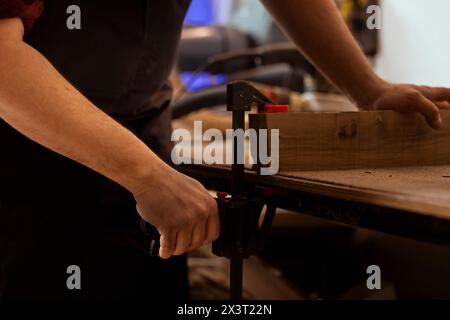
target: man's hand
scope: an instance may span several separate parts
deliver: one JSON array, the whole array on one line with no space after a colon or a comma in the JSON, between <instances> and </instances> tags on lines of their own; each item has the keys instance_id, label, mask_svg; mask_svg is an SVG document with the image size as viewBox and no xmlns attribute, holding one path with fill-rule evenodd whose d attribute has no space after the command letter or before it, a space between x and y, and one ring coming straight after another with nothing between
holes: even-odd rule
<instances>
[{"instance_id":1,"label":"man's hand","mask_svg":"<svg viewBox=\"0 0 450 320\"><path fill-rule=\"evenodd\" d=\"M439 109L450 109L450 88L437 88L404 84L398 85L390 84L386 84L373 98L368 101L358 103L359 107L366 110L385 110L389 109L401 112L418 112L423 115L430 127L438 129L442 126L442 122Z\"/></svg>"},{"instance_id":2,"label":"man's hand","mask_svg":"<svg viewBox=\"0 0 450 320\"><path fill-rule=\"evenodd\" d=\"M170 169L165 173L158 173L156 180L152 179L148 181L150 187L142 192L134 195L137 202L137 209L142 218L157 228L161 236L160 239L161 246L159 254L161 258L167 259L174 255L179 255L202 246L216 240L219 234L219 222L216 202L213 197L209 195L202 185L198 182L182 174Z\"/></svg>"},{"instance_id":3,"label":"man's hand","mask_svg":"<svg viewBox=\"0 0 450 320\"><path fill-rule=\"evenodd\" d=\"M408 85L395 85L386 83L376 75L340 15L334 0L313 1L309 0L261 0L287 34L309 60L333 83L344 93L355 101L361 109L375 110L390 109L402 112L419 112L424 116L431 127L439 129L441 122L438 108L449 108L450 94L450 89Z\"/></svg>"}]
</instances>

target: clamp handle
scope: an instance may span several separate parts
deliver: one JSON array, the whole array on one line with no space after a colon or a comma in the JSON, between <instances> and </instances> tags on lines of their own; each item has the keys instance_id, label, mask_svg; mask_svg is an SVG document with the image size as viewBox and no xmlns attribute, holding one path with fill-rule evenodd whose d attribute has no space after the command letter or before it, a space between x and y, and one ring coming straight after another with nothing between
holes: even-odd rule
<instances>
[{"instance_id":1,"label":"clamp handle","mask_svg":"<svg viewBox=\"0 0 450 320\"><path fill-rule=\"evenodd\" d=\"M219 237L212 245L212 250L215 255L231 259L238 258L248 258L252 255L260 253L263 248L266 241L275 215L276 207L268 202L262 197L256 196L251 198L245 197L235 198L225 197L222 195L216 198L219 212L220 228L220 233ZM261 225L260 223L264 205L267 202L266 210Z\"/></svg>"}]
</instances>

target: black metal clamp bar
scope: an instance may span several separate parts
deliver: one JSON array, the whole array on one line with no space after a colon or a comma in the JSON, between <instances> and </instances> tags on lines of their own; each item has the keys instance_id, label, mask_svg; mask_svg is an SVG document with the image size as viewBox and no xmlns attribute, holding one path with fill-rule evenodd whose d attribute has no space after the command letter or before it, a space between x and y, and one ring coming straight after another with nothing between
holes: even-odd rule
<instances>
[{"instance_id":1,"label":"black metal clamp bar","mask_svg":"<svg viewBox=\"0 0 450 320\"><path fill-rule=\"evenodd\" d=\"M233 161L231 175L231 196L219 192L217 199L220 223L220 237L212 244L212 250L215 255L228 258L230 262L230 300L241 300L243 296L243 259L260 252L263 246L275 214L276 207L268 201L263 194L258 194L256 189L249 193L244 187L245 174L244 157L245 146L242 140L241 146L236 134L233 143ZM227 110L232 112L232 119L233 129L235 133L241 130L243 135L245 131L245 114L255 106L262 106L273 103L249 83L244 81L236 81L227 84ZM157 256L159 251L159 237L154 228L143 221L140 228L151 238L150 255ZM261 215L265 203L267 203L267 208L261 228L259 224Z\"/></svg>"},{"instance_id":2,"label":"black metal clamp bar","mask_svg":"<svg viewBox=\"0 0 450 320\"><path fill-rule=\"evenodd\" d=\"M218 198L218 203L221 226L221 231L219 239L213 243L213 253L219 256L230 258L230 300L242 300L243 266L243 259L260 252L262 241L262 235L266 235L271 224L275 210L266 213L262 229L258 226L264 202L263 197L256 194L248 194L243 188L245 176L244 158L245 148L243 141L237 138L237 134L240 130L244 135L245 127L245 113L251 110L253 105L254 107L273 103L249 83L244 81L238 81L227 84L227 110L232 112L232 123L235 136L233 142L233 157L231 187L231 198Z\"/></svg>"}]
</instances>

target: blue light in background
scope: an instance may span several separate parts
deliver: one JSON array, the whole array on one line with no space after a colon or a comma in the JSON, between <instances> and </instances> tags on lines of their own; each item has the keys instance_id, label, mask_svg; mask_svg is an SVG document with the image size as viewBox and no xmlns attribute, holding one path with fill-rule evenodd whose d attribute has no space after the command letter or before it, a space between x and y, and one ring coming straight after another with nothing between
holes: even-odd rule
<instances>
[{"instance_id":1,"label":"blue light in background","mask_svg":"<svg viewBox=\"0 0 450 320\"><path fill-rule=\"evenodd\" d=\"M185 23L192 25L211 25L215 23L214 2L210 0L193 0L188 11L185 19Z\"/></svg>"},{"instance_id":2,"label":"blue light in background","mask_svg":"<svg viewBox=\"0 0 450 320\"><path fill-rule=\"evenodd\" d=\"M227 76L223 74L215 74L213 75L205 72L197 74L193 72L183 72L181 75L181 80L184 85L189 85L188 92L194 92L198 91L214 86L224 84L227 82Z\"/></svg>"}]
</instances>

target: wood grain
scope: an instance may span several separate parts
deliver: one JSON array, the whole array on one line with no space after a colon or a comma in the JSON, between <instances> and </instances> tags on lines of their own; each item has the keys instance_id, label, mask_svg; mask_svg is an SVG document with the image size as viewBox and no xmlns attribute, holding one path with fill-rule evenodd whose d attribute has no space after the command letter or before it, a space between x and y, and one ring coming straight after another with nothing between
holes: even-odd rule
<instances>
[{"instance_id":1,"label":"wood grain","mask_svg":"<svg viewBox=\"0 0 450 320\"><path fill-rule=\"evenodd\" d=\"M270 187L275 187L348 201L355 201L361 203L409 212L413 218L417 214L437 219L437 224L441 221L450 221L450 165L442 166L403 167L391 168L378 168L335 170L301 171L282 172L274 176L261 176L251 170L246 170L245 182L249 184ZM187 174L201 180L206 186L215 188L229 185L231 180L231 168L226 166L188 165L181 170ZM450 240L450 228L448 231Z\"/></svg>"},{"instance_id":2,"label":"wood grain","mask_svg":"<svg viewBox=\"0 0 450 320\"><path fill-rule=\"evenodd\" d=\"M254 190L255 186L262 188L278 189L282 192L286 192L284 198L278 200L277 205L281 208L347 225L373 230L421 241L450 246L450 200L447 174L450 170L450 166L422 167L375 169L368 171L361 169L279 173L281 174L273 176L260 176L256 172L247 170L243 185L248 190ZM182 168L183 172L197 179L210 189L228 191L231 180L231 168L222 166L189 165Z\"/></svg>"},{"instance_id":3,"label":"wood grain","mask_svg":"<svg viewBox=\"0 0 450 320\"><path fill-rule=\"evenodd\" d=\"M342 170L283 172L274 178L281 184L291 183L302 190L334 197L403 210L432 216L450 221L450 166L432 166L385 168L356 169Z\"/></svg>"},{"instance_id":4,"label":"wood grain","mask_svg":"<svg viewBox=\"0 0 450 320\"><path fill-rule=\"evenodd\" d=\"M422 117L417 114L402 114L391 111L374 111L370 112L312 113L264 114L250 115L250 127L257 129L280 129L280 171L324 170L410 166L439 165L450 164L450 111L441 111L444 127L437 131L429 128Z\"/></svg>"}]
</instances>

